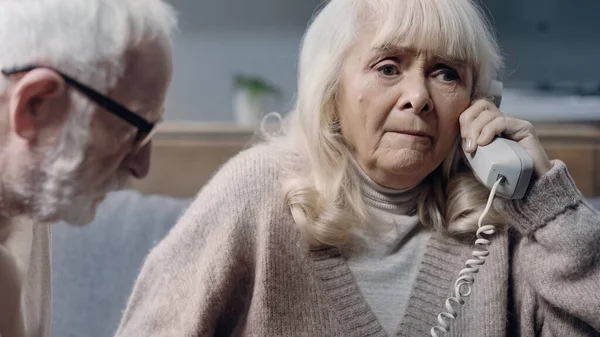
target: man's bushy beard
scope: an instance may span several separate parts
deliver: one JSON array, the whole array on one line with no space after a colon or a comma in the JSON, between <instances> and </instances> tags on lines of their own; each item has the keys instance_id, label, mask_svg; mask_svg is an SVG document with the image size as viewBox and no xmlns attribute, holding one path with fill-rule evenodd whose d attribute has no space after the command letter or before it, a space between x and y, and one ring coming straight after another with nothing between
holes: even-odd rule
<instances>
[{"instance_id":1,"label":"man's bushy beard","mask_svg":"<svg viewBox=\"0 0 600 337\"><path fill-rule=\"evenodd\" d=\"M97 207L109 191L119 189L124 186L129 175L124 172L115 172L111 178L99 186L95 186L96 179L86 174L85 159L86 151L89 138L89 127L76 126L72 124L68 129L57 146L41 154L43 157L40 162L38 179L32 189L37 192L30 196L30 210L35 220L48 223L63 221L76 226L82 226L88 224L95 218Z\"/></svg>"},{"instance_id":2,"label":"man's bushy beard","mask_svg":"<svg viewBox=\"0 0 600 337\"><path fill-rule=\"evenodd\" d=\"M31 198L31 205L38 221L48 222L63 221L76 226L82 226L90 223L95 217L97 208L108 192L122 188L126 183L127 175L122 172L117 172L105 183L91 190L86 186L94 177L85 177L82 169L84 150L80 149L80 153L71 151L62 155L58 154L44 168L43 180L39 181L40 185L39 193Z\"/></svg>"},{"instance_id":3,"label":"man's bushy beard","mask_svg":"<svg viewBox=\"0 0 600 337\"><path fill-rule=\"evenodd\" d=\"M69 172L65 171L60 174L49 177L46 183L46 188L40 201L40 205L45 205L48 211L49 219L53 218L75 226L83 226L88 224L94 220L98 206L104 199L108 192L122 188L126 180L123 174L120 175L116 173L106 183L91 191L86 191L82 190L82 186L87 182L78 175L76 170Z\"/></svg>"}]
</instances>

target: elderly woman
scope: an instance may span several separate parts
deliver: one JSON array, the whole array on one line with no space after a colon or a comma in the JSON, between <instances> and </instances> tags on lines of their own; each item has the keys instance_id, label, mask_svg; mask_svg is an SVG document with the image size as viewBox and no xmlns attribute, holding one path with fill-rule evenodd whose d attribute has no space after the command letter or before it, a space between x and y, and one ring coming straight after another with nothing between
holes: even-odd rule
<instances>
[{"instance_id":1,"label":"elderly woman","mask_svg":"<svg viewBox=\"0 0 600 337\"><path fill-rule=\"evenodd\" d=\"M600 217L583 200L562 162L548 160L529 122L506 117L487 99L490 83L502 66L498 48L480 9L470 0L331 0L318 14L304 37L300 61L298 102L280 133L238 155L221 168L168 236L150 253L130 300L117 335L123 337L160 336L423 336L448 330L453 336L597 336L600 329ZM498 232L490 237L489 256L476 277L464 306L455 305L456 315L438 315L449 310L444 304L454 291L455 281L474 248L474 234L490 191L477 181L462 159L458 140L465 138L470 152L491 142L500 133L522 145L534 160L534 177L523 200L496 199L484 222L496 226Z\"/></svg>"}]
</instances>

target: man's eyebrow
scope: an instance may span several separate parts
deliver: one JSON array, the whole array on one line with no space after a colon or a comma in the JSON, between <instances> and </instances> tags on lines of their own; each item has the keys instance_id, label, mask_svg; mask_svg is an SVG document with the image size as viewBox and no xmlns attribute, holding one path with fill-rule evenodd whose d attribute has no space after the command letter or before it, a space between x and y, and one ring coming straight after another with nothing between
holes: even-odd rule
<instances>
[{"instance_id":1,"label":"man's eyebrow","mask_svg":"<svg viewBox=\"0 0 600 337\"><path fill-rule=\"evenodd\" d=\"M153 123L157 123L163 118L165 110L164 106L151 109L149 107L155 104L154 100L144 101L133 101L129 107L131 111L139 115L144 116L149 122Z\"/></svg>"}]
</instances>

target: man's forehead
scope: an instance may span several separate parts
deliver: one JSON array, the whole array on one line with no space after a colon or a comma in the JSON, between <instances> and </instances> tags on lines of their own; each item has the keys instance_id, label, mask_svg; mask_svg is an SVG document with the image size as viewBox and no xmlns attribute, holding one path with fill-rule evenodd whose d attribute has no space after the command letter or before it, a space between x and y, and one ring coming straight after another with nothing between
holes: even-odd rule
<instances>
[{"instance_id":1,"label":"man's forehead","mask_svg":"<svg viewBox=\"0 0 600 337\"><path fill-rule=\"evenodd\" d=\"M172 65L172 54L170 44L166 38L158 37L137 45L128 51L126 55L126 61L127 71L136 72L142 71L143 73L150 74L164 68L170 69Z\"/></svg>"},{"instance_id":2,"label":"man's forehead","mask_svg":"<svg viewBox=\"0 0 600 337\"><path fill-rule=\"evenodd\" d=\"M170 50L166 44L159 41L145 43L127 54L126 70L113 93L115 97L119 97L129 109L152 122L156 122L161 119L163 112L163 107L167 89L170 83L172 74L172 68Z\"/></svg>"},{"instance_id":3,"label":"man's forehead","mask_svg":"<svg viewBox=\"0 0 600 337\"><path fill-rule=\"evenodd\" d=\"M130 110L152 123L161 121L164 110L164 101L166 97L166 92L168 84L165 80L159 80L164 83L158 83L144 87L144 83L134 81L121 82L117 86L108 96L123 105Z\"/></svg>"}]
</instances>

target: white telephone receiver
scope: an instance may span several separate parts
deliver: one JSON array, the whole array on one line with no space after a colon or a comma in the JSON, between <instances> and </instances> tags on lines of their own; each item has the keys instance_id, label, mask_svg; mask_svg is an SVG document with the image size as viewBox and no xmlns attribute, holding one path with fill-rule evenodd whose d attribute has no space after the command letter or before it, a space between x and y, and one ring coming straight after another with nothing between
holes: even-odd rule
<instances>
[{"instance_id":1,"label":"white telephone receiver","mask_svg":"<svg viewBox=\"0 0 600 337\"><path fill-rule=\"evenodd\" d=\"M516 142L497 136L490 144L478 147L475 152L471 153L464 151L466 145L464 139L461 144L465 158L478 180L491 190L487 203L479 219L475 243L476 247L472 254L472 258L466 261L465 268L459 272L459 276L454 285L454 290L452 296L446 299L444 306L446 311L442 312L438 315L438 325L431 328L430 333L432 337L439 337L438 332L448 333L450 328L450 321L456 319L458 312L458 306L462 306L467 298L471 293L471 287L475 281L474 276L485 262L490 252L488 248L491 241L482 235L493 235L496 230L493 224L484 224L483 220L491 206L495 194L510 199L522 199L526 192L533 172L533 161L530 155ZM499 108L502 97L502 91L503 87L501 82L493 81L490 92L494 102Z\"/></svg>"},{"instance_id":2,"label":"white telephone receiver","mask_svg":"<svg viewBox=\"0 0 600 337\"><path fill-rule=\"evenodd\" d=\"M529 184L533 171L533 161L530 155L516 142L501 137L497 137L489 144L485 146L479 146L475 152L471 153L464 151L466 147L466 142L464 139L461 144L464 154L465 159L479 181L491 190L498 179L503 179L499 186L497 187L496 194L508 199L520 199L524 196ZM493 97L494 104L499 107L502 99L503 83L496 81L492 81L490 92Z\"/></svg>"}]
</instances>

